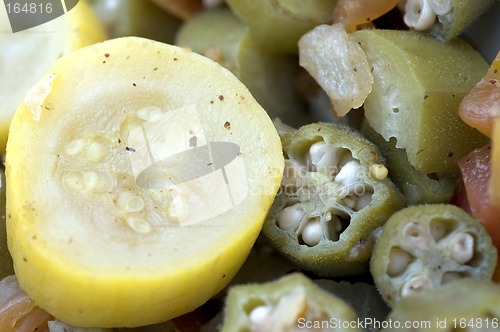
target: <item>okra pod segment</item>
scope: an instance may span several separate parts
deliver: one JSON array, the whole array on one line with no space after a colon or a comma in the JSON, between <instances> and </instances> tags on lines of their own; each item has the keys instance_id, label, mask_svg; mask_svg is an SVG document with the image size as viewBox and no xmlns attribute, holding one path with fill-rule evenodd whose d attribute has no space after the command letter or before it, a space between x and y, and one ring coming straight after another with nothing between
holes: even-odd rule
<instances>
[{"instance_id":1,"label":"okra pod segment","mask_svg":"<svg viewBox=\"0 0 500 332\"><path fill-rule=\"evenodd\" d=\"M424 31L439 39L450 40L460 35L467 27L490 7L495 3L495 0L483 0L479 1L461 0L407 0L401 2L400 6L404 11L404 21L409 28L419 31Z\"/></svg>"},{"instance_id":2,"label":"okra pod segment","mask_svg":"<svg viewBox=\"0 0 500 332\"><path fill-rule=\"evenodd\" d=\"M439 172L427 174L417 170L410 165L405 149L396 147L396 141L394 137L387 141L378 133L370 127L366 119L362 125L361 131L367 138L378 146L382 154L386 159L389 172L393 181L399 189L406 201L406 205L411 205L435 203L448 203L451 199L455 191L459 176L457 172Z\"/></svg>"},{"instance_id":3,"label":"okra pod segment","mask_svg":"<svg viewBox=\"0 0 500 332\"><path fill-rule=\"evenodd\" d=\"M431 204L408 207L397 212L390 218L384 226L379 239L375 245L370 263L371 272L375 283L384 299L391 307L403 297L437 288L444 284L468 277L483 279L491 279L497 262L497 252L489 236L482 225L463 210L453 205L441 204Z\"/></svg>"},{"instance_id":4,"label":"okra pod segment","mask_svg":"<svg viewBox=\"0 0 500 332\"><path fill-rule=\"evenodd\" d=\"M357 318L355 310L341 299L317 286L312 280L300 273L295 273L283 277L275 281L261 284L254 284L234 286L230 288L226 299L222 332L245 331L255 332L260 331L294 331L304 329L318 328L318 330L328 330L332 322L338 321L355 322ZM342 329L342 331L360 331L355 326Z\"/></svg>"},{"instance_id":5,"label":"okra pod segment","mask_svg":"<svg viewBox=\"0 0 500 332\"><path fill-rule=\"evenodd\" d=\"M388 177L387 169L377 147L352 129L336 124L317 123L304 126L294 132L281 136L285 157L285 169L280 191L263 226L263 232L275 249L283 254L300 267L323 277L354 275L368 270L368 264L374 239L373 231L383 224L396 211L403 207L403 198Z\"/></svg>"},{"instance_id":6,"label":"okra pod segment","mask_svg":"<svg viewBox=\"0 0 500 332\"><path fill-rule=\"evenodd\" d=\"M427 332L440 331L497 331L500 325L500 285L487 280L471 278L465 278L443 286L432 292L421 293L402 299L396 304L386 320L393 323L382 330L386 332L393 331L402 331L402 327L412 323L412 331L423 331Z\"/></svg>"}]
</instances>

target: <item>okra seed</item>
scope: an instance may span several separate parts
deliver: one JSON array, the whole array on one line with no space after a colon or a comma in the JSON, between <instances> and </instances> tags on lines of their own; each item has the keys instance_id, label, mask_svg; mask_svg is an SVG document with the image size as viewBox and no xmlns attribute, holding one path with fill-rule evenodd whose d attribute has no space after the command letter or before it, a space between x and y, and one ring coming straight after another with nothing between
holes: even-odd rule
<instances>
[{"instance_id":1,"label":"okra seed","mask_svg":"<svg viewBox=\"0 0 500 332\"><path fill-rule=\"evenodd\" d=\"M361 195L358 198L356 202L356 204L354 208L357 212L358 211L364 208L370 204L372 200L372 193L370 192L366 192Z\"/></svg>"},{"instance_id":2,"label":"okra seed","mask_svg":"<svg viewBox=\"0 0 500 332\"><path fill-rule=\"evenodd\" d=\"M360 164L359 161L355 160L350 160L352 161L349 161L341 168L339 172L335 177L334 181L341 184L345 186L347 186L357 181L359 177Z\"/></svg>"},{"instance_id":3,"label":"okra seed","mask_svg":"<svg viewBox=\"0 0 500 332\"><path fill-rule=\"evenodd\" d=\"M249 317L250 325L251 327L251 331L255 331L259 330L259 327L263 327L267 321L271 318L272 314L272 307L263 305L262 305L255 308L250 312Z\"/></svg>"},{"instance_id":4,"label":"okra seed","mask_svg":"<svg viewBox=\"0 0 500 332\"><path fill-rule=\"evenodd\" d=\"M429 4L436 15L441 16L446 15L452 11L452 7L451 0L429 0Z\"/></svg>"},{"instance_id":5,"label":"okra seed","mask_svg":"<svg viewBox=\"0 0 500 332\"><path fill-rule=\"evenodd\" d=\"M432 221L429 226L431 234L435 241L436 242L437 242L443 238L447 234L447 230L446 226L443 222L439 221Z\"/></svg>"},{"instance_id":6,"label":"okra seed","mask_svg":"<svg viewBox=\"0 0 500 332\"><path fill-rule=\"evenodd\" d=\"M297 203L293 205L286 207L282 210L277 218L278 227L284 230L294 230L298 228L303 217L304 213L301 203Z\"/></svg>"},{"instance_id":7,"label":"okra seed","mask_svg":"<svg viewBox=\"0 0 500 332\"><path fill-rule=\"evenodd\" d=\"M421 224L416 222L411 222L404 227L402 231L403 238L403 242L407 244L411 248L416 248L420 247L425 246L425 232Z\"/></svg>"},{"instance_id":8,"label":"okra seed","mask_svg":"<svg viewBox=\"0 0 500 332\"><path fill-rule=\"evenodd\" d=\"M102 193L107 191L111 189L112 185L108 179L103 175L93 171L86 171L82 173L83 177L83 180L85 184L85 188L90 191L98 192Z\"/></svg>"},{"instance_id":9,"label":"okra seed","mask_svg":"<svg viewBox=\"0 0 500 332\"><path fill-rule=\"evenodd\" d=\"M145 220L142 218L134 217L131 217L127 218L127 224L135 231L139 233L145 234L150 232L152 228L150 224Z\"/></svg>"},{"instance_id":10,"label":"okra seed","mask_svg":"<svg viewBox=\"0 0 500 332\"><path fill-rule=\"evenodd\" d=\"M401 292L401 294L403 297L408 295L413 294L432 289L433 285L431 280L428 276L422 275L418 276L416 276L412 278L403 285Z\"/></svg>"},{"instance_id":11,"label":"okra seed","mask_svg":"<svg viewBox=\"0 0 500 332\"><path fill-rule=\"evenodd\" d=\"M465 264L473 258L474 252L474 238L471 234L467 233L463 233L458 235L453 239L452 250L451 256L453 260L460 264Z\"/></svg>"},{"instance_id":12,"label":"okra seed","mask_svg":"<svg viewBox=\"0 0 500 332\"><path fill-rule=\"evenodd\" d=\"M319 219L315 219L311 221L310 221L305 227L302 233L302 239L304 243L311 247L316 245L320 243L323 233L322 227Z\"/></svg>"},{"instance_id":13,"label":"okra seed","mask_svg":"<svg viewBox=\"0 0 500 332\"><path fill-rule=\"evenodd\" d=\"M405 271L412 259L411 255L407 252L397 247L391 248L389 259L389 263L387 267L387 274L390 276L396 276L400 274Z\"/></svg>"},{"instance_id":14,"label":"okra seed","mask_svg":"<svg viewBox=\"0 0 500 332\"><path fill-rule=\"evenodd\" d=\"M162 112L160 108L156 106L148 106L137 111L137 114L136 112L138 118L145 121L152 122L156 121L160 119L162 115Z\"/></svg>"},{"instance_id":15,"label":"okra seed","mask_svg":"<svg viewBox=\"0 0 500 332\"><path fill-rule=\"evenodd\" d=\"M380 164L372 164L371 166L370 164L369 171L370 175L375 179L380 181L386 179L388 175L388 170L384 165Z\"/></svg>"},{"instance_id":16,"label":"okra seed","mask_svg":"<svg viewBox=\"0 0 500 332\"><path fill-rule=\"evenodd\" d=\"M430 28L434 24L436 19L436 15L430 5L428 0L408 0L405 6L405 10L404 21L406 25L413 29L422 31Z\"/></svg>"}]
</instances>

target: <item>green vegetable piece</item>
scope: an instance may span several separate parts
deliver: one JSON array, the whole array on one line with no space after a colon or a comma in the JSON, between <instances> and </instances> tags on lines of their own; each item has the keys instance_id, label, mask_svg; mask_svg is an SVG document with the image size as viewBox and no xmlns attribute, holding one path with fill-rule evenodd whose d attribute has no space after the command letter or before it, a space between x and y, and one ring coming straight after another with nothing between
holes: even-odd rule
<instances>
[{"instance_id":1,"label":"green vegetable piece","mask_svg":"<svg viewBox=\"0 0 500 332\"><path fill-rule=\"evenodd\" d=\"M413 325L411 331L423 331L427 332L444 331L497 331L500 326L500 285L486 280L470 278L465 278L443 286L432 292L427 292L419 294L415 294L410 297L404 298L396 304L393 310L387 318L387 322L393 322L381 331L389 332L394 331L402 331L404 326Z\"/></svg>"},{"instance_id":2,"label":"green vegetable piece","mask_svg":"<svg viewBox=\"0 0 500 332\"><path fill-rule=\"evenodd\" d=\"M229 6L250 28L252 35L255 39L264 49L278 53L284 53L297 54L298 50L297 42L303 34L320 24L330 22L333 10L337 0L310 0L306 1L300 0L226 0Z\"/></svg>"},{"instance_id":3,"label":"green vegetable piece","mask_svg":"<svg viewBox=\"0 0 500 332\"><path fill-rule=\"evenodd\" d=\"M268 113L272 117L279 117L287 120L290 125L297 126L306 123L306 115L305 108L300 101L294 84L299 68L296 59L287 55L270 54L258 45L253 39L246 25L227 8L206 10L184 23L176 36L176 45L183 47L187 47L216 61L231 71L245 84L252 94Z\"/></svg>"},{"instance_id":4,"label":"green vegetable piece","mask_svg":"<svg viewBox=\"0 0 500 332\"><path fill-rule=\"evenodd\" d=\"M423 31L439 39L446 40L450 40L458 36L474 21L490 8L495 2L495 0L483 0L479 1L463 0L407 0L404 8L405 12L404 19L405 23L411 28L419 31Z\"/></svg>"},{"instance_id":5,"label":"green vegetable piece","mask_svg":"<svg viewBox=\"0 0 500 332\"><path fill-rule=\"evenodd\" d=\"M441 42L417 32L388 30L363 30L352 33L366 53L368 61L373 68L372 72L374 79L373 89L364 102L365 115L370 126L387 140L394 136L397 141L397 147L405 149L410 163L416 169L424 173L447 172L458 171L457 160L473 149L485 145L488 139L476 130L468 126L459 118L458 109L461 100L480 79L488 69L488 65L478 52L465 42L458 40L447 43Z\"/></svg>"},{"instance_id":6,"label":"green vegetable piece","mask_svg":"<svg viewBox=\"0 0 500 332\"><path fill-rule=\"evenodd\" d=\"M315 328L329 330L334 324L341 325L341 321L348 322L356 322L357 318L355 311L341 299L321 289L305 276L299 273L294 273L272 282L261 284L255 284L235 286L229 290L225 306L225 316L221 332L246 331L293 331L302 329L309 330ZM360 331L354 327L342 328L335 331Z\"/></svg>"},{"instance_id":7,"label":"green vegetable piece","mask_svg":"<svg viewBox=\"0 0 500 332\"><path fill-rule=\"evenodd\" d=\"M491 279L497 262L497 252L489 236L482 225L463 210L453 205L439 204L432 204L408 207L395 213L383 227L382 234L373 249L373 253L370 263L371 271L375 284L388 304L392 306L402 298L417 293L437 288L444 284L467 277L472 277L482 279Z\"/></svg>"},{"instance_id":8,"label":"green vegetable piece","mask_svg":"<svg viewBox=\"0 0 500 332\"><path fill-rule=\"evenodd\" d=\"M151 1L147 0L94 0L90 2L96 13L104 24L108 31L110 38L129 36L134 36L147 38L168 43L173 43L175 34L182 22L177 18L164 11Z\"/></svg>"},{"instance_id":9,"label":"green vegetable piece","mask_svg":"<svg viewBox=\"0 0 500 332\"><path fill-rule=\"evenodd\" d=\"M452 197L458 180L458 173L438 173L428 174L415 170L409 162L405 150L395 146L395 139L393 138L387 141L370 127L365 120L362 125L361 131L367 138L378 146L382 154L386 159L390 177L400 190L404 197L407 205L413 205L429 203L448 203Z\"/></svg>"},{"instance_id":10,"label":"green vegetable piece","mask_svg":"<svg viewBox=\"0 0 500 332\"><path fill-rule=\"evenodd\" d=\"M0 177L0 280L10 275L14 274L13 262L8 249L7 243L6 220L6 207L5 174L3 168Z\"/></svg>"},{"instance_id":11,"label":"green vegetable piece","mask_svg":"<svg viewBox=\"0 0 500 332\"><path fill-rule=\"evenodd\" d=\"M263 233L269 240L272 246L302 268L323 277L344 276L358 274L368 270L368 264L374 239L373 231L383 224L394 212L403 207L403 199L393 184L387 177L387 170L383 164L377 147L363 138L361 134L339 124L316 123L304 126L292 133L283 135L282 140L285 157L285 170L281 188L263 226Z\"/></svg>"}]
</instances>

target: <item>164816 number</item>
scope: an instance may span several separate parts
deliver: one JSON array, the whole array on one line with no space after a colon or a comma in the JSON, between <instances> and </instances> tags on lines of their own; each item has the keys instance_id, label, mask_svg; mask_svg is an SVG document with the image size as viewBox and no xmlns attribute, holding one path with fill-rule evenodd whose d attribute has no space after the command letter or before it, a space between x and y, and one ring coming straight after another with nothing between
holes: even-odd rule
<instances>
[{"instance_id":1,"label":"164816 number","mask_svg":"<svg viewBox=\"0 0 500 332\"><path fill-rule=\"evenodd\" d=\"M20 3L14 2L16 3L6 3L5 5L8 14L14 13L15 14L25 13L26 14L48 14L52 13L53 8L52 7L52 3L48 2L49 3L38 3L34 2L28 3Z\"/></svg>"}]
</instances>

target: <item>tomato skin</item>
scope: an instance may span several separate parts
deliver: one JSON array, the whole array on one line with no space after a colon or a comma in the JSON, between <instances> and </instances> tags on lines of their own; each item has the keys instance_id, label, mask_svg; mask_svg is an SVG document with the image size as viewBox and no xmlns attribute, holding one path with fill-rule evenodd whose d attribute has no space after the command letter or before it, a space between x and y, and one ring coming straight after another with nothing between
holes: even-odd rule
<instances>
[{"instance_id":1,"label":"tomato skin","mask_svg":"<svg viewBox=\"0 0 500 332\"><path fill-rule=\"evenodd\" d=\"M492 168L491 157L491 143L485 146L474 150L459 160L458 164L461 172L462 182L453 200L454 203L468 212L476 219L482 223L490 236L497 250L500 248L500 220L498 217L500 214L500 207L490 203L488 187ZM500 282L500 266L498 266L493 278L496 282Z\"/></svg>"},{"instance_id":2,"label":"tomato skin","mask_svg":"<svg viewBox=\"0 0 500 332\"><path fill-rule=\"evenodd\" d=\"M495 120L500 113L500 52L499 52L485 75L462 100L459 109L459 114L462 120L469 125L477 129L488 137L492 137Z\"/></svg>"},{"instance_id":3,"label":"tomato skin","mask_svg":"<svg viewBox=\"0 0 500 332\"><path fill-rule=\"evenodd\" d=\"M493 126L495 119L500 112L500 82L494 79L489 80L483 79L475 85L468 95L464 97L460 105L459 112L460 116L465 123L477 129L482 133L489 137L492 137Z\"/></svg>"},{"instance_id":4,"label":"tomato skin","mask_svg":"<svg viewBox=\"0 0 500 332\"><path fill-rule=\"evenodd\" d=\"M461 206L475 218L484 224L485 227L492 238L495 246L500 247L500 220L497 218L500 213L500 206L490 204L488 189L488 184L491 172L491 143L485 146L474 150L458 161L466 196L466 200L469 206Z\"/></svg>"}]
</instances>

